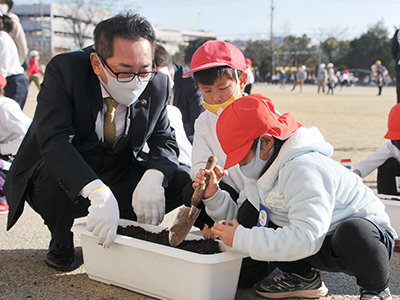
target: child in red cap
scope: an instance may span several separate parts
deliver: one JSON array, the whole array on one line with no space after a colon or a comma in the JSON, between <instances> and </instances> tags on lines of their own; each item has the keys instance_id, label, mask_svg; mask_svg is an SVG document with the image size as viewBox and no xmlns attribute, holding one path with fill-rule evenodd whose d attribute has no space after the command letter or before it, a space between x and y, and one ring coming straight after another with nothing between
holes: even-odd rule
<instances>
[{"instance_id":1,"label":"child in red cap","mask_svg":"<svg viewBox=\"0 0 400 300\"><path fill-rule=\"evenodd\" d=\"M225 164L226 156L221 147L216 134L216 123L221 112L238 98L242 97L242 92L247 82L248 76L246 72L245 58L241 50L230 43L214 40L210 40L197 49L192 58L190 71L184 74L182 77L193 76L202 94L205 111L195 120L195 128L193 141L191 175L193 181L200 169L204 168L210 155L214 155L220 164ZM246 226L250 227L256 224L258 212L246 199L244 192L245 177L241 172L238 165L232 165L229 169L229 176L223 178L220 183L221 189L236 201L245 202L242 208L244 219L238 220ZM251 287L274 269L266 262L256 262L250 259L245 259L243 264L239 282L239 287ZM204 204L200 202L199 207L201 211L194 225L202 230L205 238L211 238L211 228L216 220L211 219L204 208ZM184 205L191 207L191 197L194 191L190 183L184 190ZM249 217L253 212L254 218Z\"/></svg>"},{"instance_id":2,"label":"child in red cap","mask_svg":"<svg viewBox=\"0 0 400 300\"><path fill-rule=\"evenodd\" d=\"M32 120L24 114L17 102L10 98L4 96L4 89L8 81L4 77L0 71L0 214L8 213L9 207L3 192L3 187L7 172L11 165L12 157L16 154L20 144Z\"/></svg>"},{"instance_id":3,"label":"child in red cap","mask_svg":"<svg viewBox=\"0 0 400 300\"><path fill-rule=\"evenodd\" d=\"M361 177L365 177L378 167L377 180L377 189L379 194L400 195L400 104L396 104L390 111L388 121L388 130L384 138L389 139L384 145L366 159L358 163L354 168L354 172Z\"/></svg>"},{"instance_id":4,"label":"child in red cap","mask_svg":"<svg viewBox=\"0 0 400 300\"><path fill-rule=\"evenodd\" d=\"M201 170L196 178L194 186L204 182L206 173L211 177L205 192L203 201L210 216L214 219L230 220L229 225L215 224L212 230L226 245L257 260L273 262L284 274L273 279L267 278L256 285L256 293L268 298L284 298L289 297L318 298L326 295L328 291L315 268L326 271L341 272L355 276L361 292L361 299L392 299L388 288L389 276L389 260L392 255L396 233L390 224L389 218L382 203L358 176L330 158L333 153L333 147L325 141L317 127L305 128L295 120L291 114L276 115L272 102L263 96L255 94L237 100L224 110L217 122L217 136L227 157L224 169L238 163L247 178L246 191L249 201L260 210L257 226L246 228L236 221L240 207L218 188L221 173L226 175L219 165L212 171Z\"/></svg>"}]
</instances>

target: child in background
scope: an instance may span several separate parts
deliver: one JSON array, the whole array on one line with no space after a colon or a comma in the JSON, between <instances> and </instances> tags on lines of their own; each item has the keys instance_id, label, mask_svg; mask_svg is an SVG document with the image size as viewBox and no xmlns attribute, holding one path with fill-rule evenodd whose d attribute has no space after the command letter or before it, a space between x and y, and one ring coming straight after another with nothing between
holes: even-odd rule
<instances>
[{"instance_id":1,"label":"child in background","mask_svg":"<svg viewBox=\"0 0 400 300\"><path fill-rule=\"evenodd\" d=\"M361 177L365 177L378 167L377 178L377 189L379 194L396 195L400 195L400 104L396 104L390 111L388 119L388 130L384 138L389 139L387 142L374 153L364 160L355 165L354 172Z\"/></svg>"},{"instance_id":2,"label":"child in background","mask_svg":"<svg viewBox=\"0 0 400 300\"><path fill-rule=\"evenodd\" d=\"M331 90L333 96L334 92L334 89L338 80L335 75L334 67L333 63L328 63L327 68L328 66L328 80L327 78L328 89L327 93L328 95Z\"/></svg>"},{"instance_id":3,"label":"child in background","mask_svg":"<svg viewBox=\"0 0 400 300\"><path fill-rule=\"evenodd\" d=\"M328 76L328 74L325 68L325 64L323 63L322 62L319 66L319 69L317 75L318 88L317 90L318 94L320 93L320 89L322 89L322 92L325 93L325 86Z\"/></svg>"},{"instance_id":4,"label":"child in background","mask_svg":"<svg viewBox=\"0 0 400 300\"><path fill-rule=\"evenodd\" d=\"M40 56L38 51L37 50L33 50L29 52L30 59L28 63L28 69L27 73L28 77L28 82L29 86L32 80L35 84L38 90L40 90L39 75L44 73L43 72L39 66L39 60Z\"/></svg>"},{"instance_id":5,"label":"child in background","mask_svg":"<svg viewBox=\"0 0 400 300\"><path fill-rule=\"evenodd\" d=\"M192 58L190 71L184 74L182 77L193 76L203 96L203 105L206 110L201 114L195 122L192 156L191 176L193 181L200 169L204 168L210 155L214 155L220 164L224 164L226 156L221 147L216 134L216 123L221 112L238 98L242 97L242 89L246 86L248 75L245 71L246 67L245 58L241 50L229 43L215 40L210 40L197 49ZM232 165L229 169L229 177L224 177L220 183L221 189L233 199L242 204L242 211L246 219L239 219L247 228L256 224L258 212L246 199L246 195L243 193L245 178L241 172L238 165ZM239 287L251 287L274 269L268 262L258 262L246 257L242 264L242 268L239 279ZM204 204L200 203L198 207L201 211L194 225L202 230L206 239L211 233L210 228L215 222L220 220L211 219L204 208ZM184 205L191 207L191 197L194 191L190 183L184 190ZM249 215L254 215L253 220Z\"/></svg>"},{"instance_id":6,"label":"child in background","mask_svg":"<svg viewBox=\"0 0 400 300\"><path fill-rule=\"evenodd\" d=\"M244 89L244 92L247 94L251 94L251 90L254 82L255 80L252 70L252 62L250 58L246 58L245 60L246 64L246 70L245 70L248 76L247 84L246 85Z\"/></svg>"},{"instance_id":7,"label":"child in background","mask_svg":"<svg viewBox=\"0 0 400 300\"><path fill-rule=\"evenodd\" d=\"M8 204L3 192L3 187L7 172L10 168L13 156L16 154L22 140L32 120L24 114L17 102L10 98L4 96L4 88L7 83L1 72L0 75L0 214L4 214L8 212Z\"/></svg>"},{"instance_id":8,"label":"child in background","mask_svg":"<svg viewBox=\"0 0 400 300\"><path fill-rule=\"evenodd\" d=\"M295 86L300 85L300 93L298 93L302 96L303 95L302 90L303 84L306 78L307 78L306 67L305 65L302 65L298 71L296 77L296 81L292 89L290 90L292 91L297 87Z\"/></svg>"},{"instance_id":9,"label":"child in background","mask_svg":"<svg viewBox=\"0 0 400 300\"><path fill-rule=\"evenodd\" d=\"M360 288L361 300L371 299L384 300L391 299L389 288L389 260L393 254L394 239L398 236L391 225L383 204L363 182L360 178L332 159L333 147L326 142L317 128L305 128L295 120L291 114L276 115L272 102L261 94L254 94L239 99L226 108L219 118L217 124L217 136L227 157L224 168L238 164L248 179L246 183L246 193L250 202L259 207L259 220L257 226L245 228L236 221L239 206L218 189L219 174L227 175L222 167L216 166L214 170L200 171L195 180L194 187L204 182L206 173L210 178L203 199L210 217L229 220L229 225L215 224L212 230L226 245L255 259L273 262L284 274L273 279L267 278L256 285L256 292L263 297L279 299L289 297L316 298L325 296L328 291L315 268L327 271L345 273L355 277Z\"/></svg>"}]
</instances>

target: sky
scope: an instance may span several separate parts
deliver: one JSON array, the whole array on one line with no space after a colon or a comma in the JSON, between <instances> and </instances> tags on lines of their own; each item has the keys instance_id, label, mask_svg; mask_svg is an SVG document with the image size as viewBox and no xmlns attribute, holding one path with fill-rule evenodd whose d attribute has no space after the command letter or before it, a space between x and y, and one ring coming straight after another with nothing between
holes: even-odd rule
<instances>
[{"instance_id":1,"label":"sky","mask_svg":"<svg viewBox=\"0 0 400 300\"><path fill-rule=\"evenodd\" d=\"M128 0L99 0L105 5L114 6L117 12L129 9L140 14L148 19L154 25L165 29L182 30L203 30L215 33L218 40L233 40L237 39L248 40L269 39L271 35L271 5L274 4L272 27L274 36L283 36L290 35L300 36L304 34L312 38L314 42L326 38L330 35L343 40L350 40L358 37L367 32L370 27L381 21L389 31L389 36L393 36L394 28L400 27L400 0L144 0L140 1ZM27 4L28 0L14 0L14 4ZM51 0L41 0L45 3L49 3ZM32 0L39 3L40 0Z\"/></svg>"}]
</instances>

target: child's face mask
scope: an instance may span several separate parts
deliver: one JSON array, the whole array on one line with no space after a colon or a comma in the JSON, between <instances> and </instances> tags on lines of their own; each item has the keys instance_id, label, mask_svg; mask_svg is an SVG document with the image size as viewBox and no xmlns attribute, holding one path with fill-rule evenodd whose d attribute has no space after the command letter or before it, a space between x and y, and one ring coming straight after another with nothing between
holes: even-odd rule
<instances>
[{"instance_id":1,"label":"child's face mask","mask_svg":"<svg viewBox=\"0 0 400 300\"><path fill-rule=\"evenodd\" d=\"M218 117L222 112L223 110L237 99L236 94L237 94L239 89L240 89L240 84L237 72L237 70L235 70L236 83L236 87L235 90L231 96L228 100L220 104L210 104L204 101L204 99L203 98L202 104L205 109L217 115Z\"/></svg>"},{"instance_id":2,"label":"child's face mask","mask_svg":"<svg viewBox=\"0 0 400 300\"><path fill-rule=\"evenodd\" d=\"M255 154L251 161L247 164L240 167L240 169L244 176L251 179L255 179L255 180L259 179L261 173L264 167L270 159L273 153L274 148L273 146L270 150L268 160L264 160L260 158L261 143L261 139L259 139L255 153Z\"/></svg>"},{"instance_id":3,"label":"child's face mask","mask_svg":"<svg viewBox=\"0 0 400 300\"><path fill-rule=\"evenodd\" d=\"M234 92L230 98L230 99L225 102L221 104L212 105L207 103L203 100L202 103L203 107L207 110L219 116L225 108L237 99L235 95L236 92Z\"/></svg>"}]
</instances>

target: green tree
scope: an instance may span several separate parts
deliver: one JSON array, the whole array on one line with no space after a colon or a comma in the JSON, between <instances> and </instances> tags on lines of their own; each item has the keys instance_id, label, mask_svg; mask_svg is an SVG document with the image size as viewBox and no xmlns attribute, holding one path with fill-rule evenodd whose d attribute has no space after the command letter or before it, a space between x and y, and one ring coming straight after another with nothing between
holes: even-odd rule
<instances>
[{"instance_id":1,"label":"green tree","mask_svg":"<svg viewBox=\"0 0 400 300\"><path fill-rule=\"evenodd\" d=\"M280 51L293 51L297 52L302 51L312 51L308 48L310 48L311 38L310 38L306 36L308 35L304 34L302 35L304 36L298 37L291 35L287 36L283 39L283 43L281 47L280 46Z\"/></svg>"},{"instance_id":2,"label":"green tree","mask_svg":"<svg viewBox=\"0 0 400 300\"><path fill-rule=\"evenodd\" d=\"M334 63L335 67L337 67L340 71L347 68L345 61L345 57L350 49L350 45L349 41L340 41L333 37L329 37L324 41L320 43L320 48L322 52L322 61L327 63L330 62Z\"/></svg>"},{"instance_id":3,"label":"green tree","mask_svg":"<svg viewBox=\"0 0 400 300\"><path fill-rule=\"evenodd\" d=\"M257 40L255 41L249 40L246 47L243 52L246 58L250 58L252 61L252 67L259 70L261 78L265 78L265 74L271 69L271 58L270 45L269 41L261 40Z\"/></svg>"},{"instance_id":4,"label":"green tree","mask_svg":"<svg viewBox=\"0 0 400 300\"><path fill-rule=\"evenodd\" d=\"M361 35L360 37L350 41L349 45L350 49L344 59L344 63L349 68L357 68L370 69L370 66L376 62L376 60L381 60L382 64L387 67L390 73L394 74L394 63L391 57L390 46L390 40L388 37L388 30L384 27L383 21L379 21L378 23L370 27L366 33Z\"/></svg>"}]
</instances>

